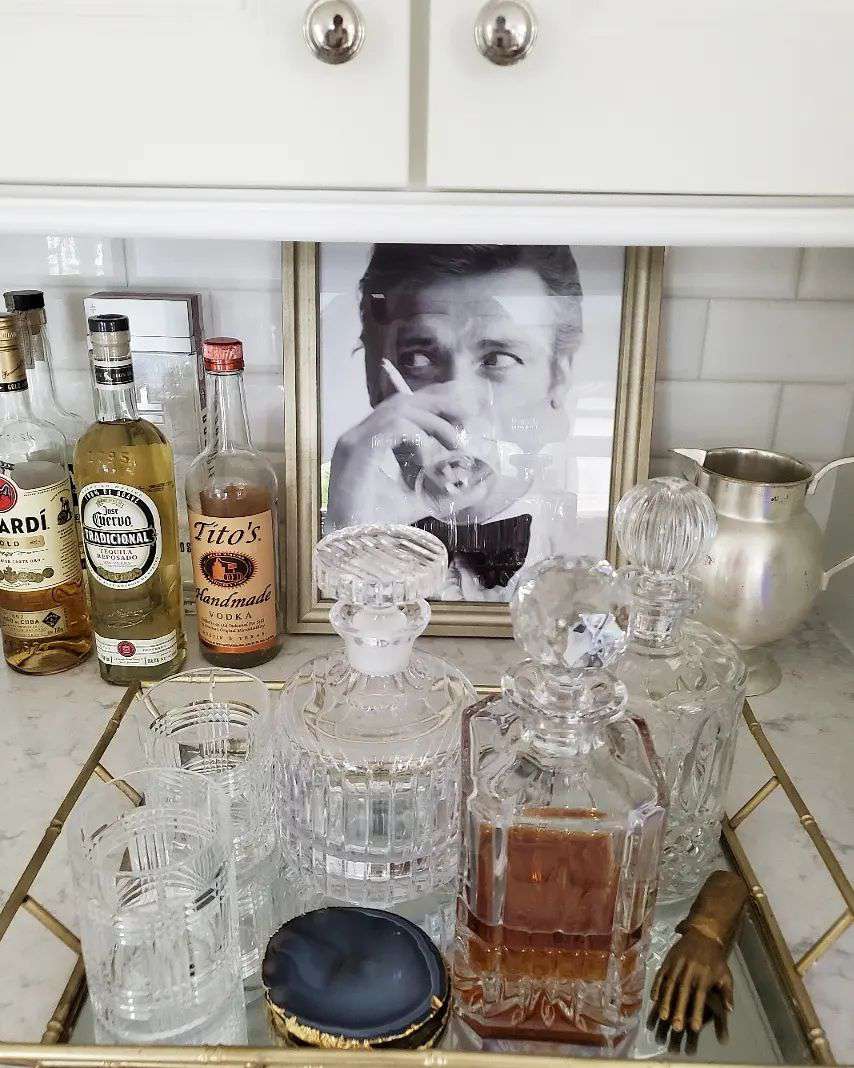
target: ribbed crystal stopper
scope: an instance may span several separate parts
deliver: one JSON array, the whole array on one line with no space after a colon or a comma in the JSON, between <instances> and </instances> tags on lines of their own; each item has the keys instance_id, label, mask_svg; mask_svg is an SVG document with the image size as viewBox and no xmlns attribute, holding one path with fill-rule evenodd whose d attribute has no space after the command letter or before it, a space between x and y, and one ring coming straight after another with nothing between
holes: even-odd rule
<instances>
[{"instance_id":1,"label":"ribbed crystal stopper","mask_svg":"<svg viewBox=\"0 0 854 1068\"><path fill-rule=\"evenodd\" d=\"M448 561L446 549L435 535L407 525L373 524L343 528L323 538L314 550L314 575L316 586L325 596L354 605L381 607L415 602L428 597L439 589L447 573Z\"/></svg>"},{"instance_id":2,"label":"ribbed crystal stopper","mask_svg":"<svg viewBox=\"0 0 854 1068\"><path fill-rule=\"evenodd\" d=\"M707 494L691 483L678 477L657 477L637 484L622 497L615 511L614 525L619 546L633 566L662 575L679 575L689 571L714 537L717 529L715 510Z\"/></svg>"},{"instance_id":3,"label":"ribbed crystal stopper","mask_svg":"<svg viewBox=\"0 0 854 1068\"><path fill-rule=\"evenodd\" d=\"M600 667L616 654L624 640L623 630L617 625L617 616L624 607L622 589L610 564L587 557L554 556L526 570L516 590L511 607L514 636L532 661L557 673L571 673Z\"/></svg>"}]
</instances>

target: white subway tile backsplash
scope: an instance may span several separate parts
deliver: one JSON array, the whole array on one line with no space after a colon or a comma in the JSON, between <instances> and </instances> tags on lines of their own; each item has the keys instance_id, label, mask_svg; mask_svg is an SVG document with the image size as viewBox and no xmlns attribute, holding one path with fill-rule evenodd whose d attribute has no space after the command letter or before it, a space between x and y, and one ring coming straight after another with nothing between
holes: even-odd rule
<instances>
[{"instance_id":1,"label":"white subway tile backsplash","mask_svg":"<svg viewBox=\"0 0 854 1068\"><path fill-rule=\"evenodd\" d=\"M824 302L729 300L713 300L710 305L702 368L703 378L763 381L792 381L811 382L854 381L854 304Z\"/></svg>"},{"instance_id":2,"label":"white subway tile backsplash","mask_svg":"<svg viewBox=\"0 0 854 1068\"><path fill-rule=\"evenodd\" d=\"M91 377L89 371L63 369L55 378L56 393L63 406L75 412L88 422L94 421L94 403L92 391Z\"/></svg>"},{"instance_id":3,"label":"white subway tile backsplash","mask_svg":"<svg viewBox=\"0 0 854 1068\"><path fill-rule=\"evenodd\" d=\"M205 323L206 335L233 336L243 341L247 374L267 371L281 373L283 364L281 323L282 317L282 300L279 290L256 291L236 290L215 290L210 293Z\"/></svg>"},{"instance_id":4,"label":"white subway tile backsplash","mask_svg":"<svg viewBox=\"0 0 854 1068\"><path fill-rule=\"evenodd\" d=\"M774 449L799 457L836 457L842 451L852 406L852 388L839 384L833 385L799 384L784 386L773 444Z\"/></svg>"},{"instance_id":5,"label":"white subway tile backsplash","mask_svg":"<svg viewBox=\"0 0 854 1068\"><path fill-rule=\"evenodd\" d=\"M698 299L685 299L665 298L662 303L657 374L658 380L697 379L700 375L704 338L709 301Z\"/></svg>"},{"instance_id":6,"label":"white subway tile backsplash","mask_svg":"<svg viewBox=\"0 0 854 1068\"><path fill-rule=\"evenodd\" d=\"M674 447L710 448L715 446L736 445L769 448L772 442L780 387L771 384L699 381L659 382L656 387L652 443L653 454L660 455Z\"/></svg>"},{"instance_id":7,"label":"white subway tile backsplash","mask_svg":"<svg viewBox=\"0 0 854 1068\"><path fill-rule=\"evenodd\" d=\"M664 292L666 296L693 297L792 298L796 295L800 250L768 248L676 248L669 250L665 261Z\"/></svg>"},{"instance_id":8,"label":"white subway tile backsplash","mask_svg":"<svg viewBox=\"0 0 854 1068\"><path fill-rule=\"evenodd\" d=\"M799 299L806 300L822 299L835 300L854 300L854 248L835 248L833 249L806 249L803 256L798 293Z\"/></svg>"},{"instance_id":9,"label":"white subway tile backsplash","mask_svg":"<svg viewBox=\"0 0 854 1068\"><path fill-rule=\"evenodd\" d=\"M280 244L273 242L226 240L194 240L146 238L127 241L128 282L131 286L160 287L184 287L193 293L200 288L244 288L248 289L279 288L281 276Z\"/></svg>"},{"instance_id":10,"label":"white subway tile backsplash","mask_svg":"<svg viewBox=\"0 0 854 1068\"><path fill-rule=\"evenodd\" d=\"M40 288L63 281L75 284L102 285L106 283L124 285L126 280L123 241L110 238L68 235L0 235L0 290L23 288Z\"/></svg>"},{"instance_id":11,"label":"white subway tile backsplash","mask_svg":"<svg viewBox=\"0 0 854 1068\"><path fill-rule=\"evenodd\" d=\"M88 370L88 349L87 326L83 300L92 292L91 288L45 288L45 307L50 335L55 367L59 369L69 369Z\"/></svg>"},{"instance_id":12,"label":"white subway tile backsplash","mask_svg":"<svg viewBox=\"0 0 854 1068\"><path fill-rule=\"evenodd\" d=\"M244 379L253 441L256 448L267 451L282 452L284 439L284 386L282 372L265 374L247 374Z\"/></svg>"}]
</instances>

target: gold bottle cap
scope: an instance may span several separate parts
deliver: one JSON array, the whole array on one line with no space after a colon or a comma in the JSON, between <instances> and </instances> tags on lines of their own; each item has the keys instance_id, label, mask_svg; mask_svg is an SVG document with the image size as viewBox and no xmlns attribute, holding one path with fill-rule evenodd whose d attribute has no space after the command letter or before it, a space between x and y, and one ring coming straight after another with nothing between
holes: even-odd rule
<instances>
[{"instance_id":1,"label":"gold bottle cap","mask_svg":"<svg viewBox=\"0 0 854 1068\"><path fill-rule=\"evenodd\" d=\"M27 385L20 313L0 311L0 392L15 392L26 389Z\"/></svg>"}]
</instances>

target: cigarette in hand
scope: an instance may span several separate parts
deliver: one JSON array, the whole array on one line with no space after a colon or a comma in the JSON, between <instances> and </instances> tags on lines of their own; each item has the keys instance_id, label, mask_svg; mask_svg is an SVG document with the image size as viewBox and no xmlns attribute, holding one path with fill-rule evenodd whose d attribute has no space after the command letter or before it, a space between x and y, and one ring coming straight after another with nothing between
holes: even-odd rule
<instances>
[{"instance_id":1,"label":"cigarette in hand","mask_svg":"<svg viewBox=\"0 0 854 1068\"><path fill-rule=\"evenodd\" d=\"M381 359L381 366L392 385L398 393L405 395L412 395L413 391L409 386L396 366L386 358Z\"/></svg>"}]
</instances>

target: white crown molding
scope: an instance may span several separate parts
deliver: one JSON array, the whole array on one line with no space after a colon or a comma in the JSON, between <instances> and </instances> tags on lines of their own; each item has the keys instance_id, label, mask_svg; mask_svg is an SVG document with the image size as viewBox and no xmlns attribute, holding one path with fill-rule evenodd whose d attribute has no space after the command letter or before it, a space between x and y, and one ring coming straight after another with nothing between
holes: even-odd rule
<instances>
[{"instance_id":1,"label":"white crown molding","mask_svg":"<svg viewBox=\"0 0 854 1068\"><path fill-rule=\"evenodd\" d=\"M637 245L765 246L854 246L854 198L797 198L490 193L474 192L188 189L0 185L0 233L54 232L124 237L157 236L313 241L362 241L550 243Z\"/></svg>"}]
</instances>

